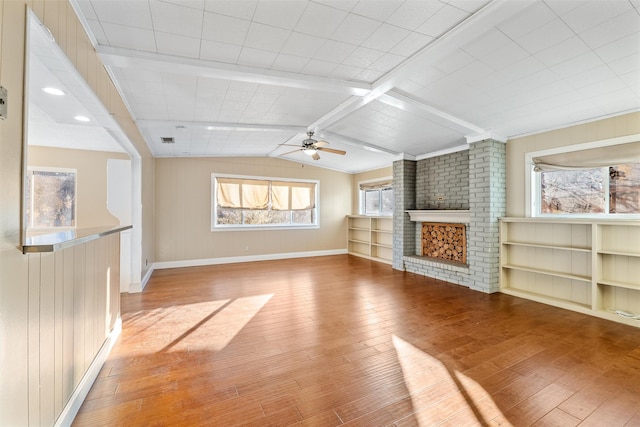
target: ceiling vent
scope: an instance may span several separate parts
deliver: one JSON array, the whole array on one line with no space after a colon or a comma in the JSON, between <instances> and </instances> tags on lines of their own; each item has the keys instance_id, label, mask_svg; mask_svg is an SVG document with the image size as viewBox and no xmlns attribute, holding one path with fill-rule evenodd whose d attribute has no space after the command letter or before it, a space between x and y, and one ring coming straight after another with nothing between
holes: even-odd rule
<instances>
[{"instance_id":1,"label":"ceiling vent","mask_svg":"<svg viewBox=\"0 0 640 427\"><path fill-rule=\"evenodd\" d=\"M161 137L161 142L164 144L171 144L175 143L175 141L173 137Z\"/></svg>"}]
</instances>

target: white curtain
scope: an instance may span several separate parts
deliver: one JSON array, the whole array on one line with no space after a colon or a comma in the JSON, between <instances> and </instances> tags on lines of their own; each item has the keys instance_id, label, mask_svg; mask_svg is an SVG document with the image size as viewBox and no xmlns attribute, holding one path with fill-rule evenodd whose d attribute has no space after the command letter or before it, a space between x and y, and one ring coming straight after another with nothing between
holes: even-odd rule
<instances>
[{"instance_id":1,"label":"white curtain","mask_svg":"<svg viewBox=\"0 0 640 427\"><path fill-rule=\"evenodd\" d=\"M227 208L258 209L267 209L269 202L269 181L244 179L224 178L216 178L217 182L217 204L222 207Z\"/></svg>"},{"instance_id":2,"label":"white curtain","mask_svg":"<svg viewBox=\"0 0 640 427\"><path fill-rule=\"evenodd\" d=\"M633 163L640 163L640 142L628 143L590 149L561 153L550 155L537 157L533 159L535 171L539 172L559 170L584 169L596 168Z\"/></svg>"},{"instance_id":3,"label":"white curtain","mask_svg":"<svg viewBox=\"0 0 640 427\"><path fill-rule=\"evenodd\" d=\"M300 210L313 209L315 205L315 183L297 182L276 181L230 178L216 178L217 184L217 205L226 208L249 209L267 209L270 205L272 210Z\"/></svg>"},{"instance_id":4,"label":"white curtain","mask_svg":"<svg viewBox=\"0 0 640 427\"><path fill-rule=\"evenodd\" d=\"M360 190L380 190L378 189L388 188L392 186L392 180L382 180L384 181L380 181L365 183L361 183L359 186Z\"/></svg>"},{"instance_id":5,"label":"white curtain","mask_svg":"<svg viewBox=\"0 0 640 427\"><path fill-rule=\"evenodd\" d=\"M273 181L271 190L272 194L272 209L277 210L305 210L315 208L315 183L287 182Z\"/></svg>"}]
</instances>

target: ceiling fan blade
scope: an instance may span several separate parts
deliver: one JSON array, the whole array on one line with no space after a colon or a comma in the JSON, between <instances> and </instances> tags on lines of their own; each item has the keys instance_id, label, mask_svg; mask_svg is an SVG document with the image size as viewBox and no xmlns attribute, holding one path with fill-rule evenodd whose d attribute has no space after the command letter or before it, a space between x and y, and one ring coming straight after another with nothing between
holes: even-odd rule
<instances>
[{"instance_id":1,"label":"ceiling fan blade","mask_svg":"<svg viewBox=\"0 0 640 427\"><path fill-rule=\"evenodd\" d=\"M285 146L296 147L300 147L300 145L290 144L282 143L284 144L280 144L280 146Z\"/></svg>"},{"instance_id":2,"label":"ceiling fan blade","mask_svg":"<svg viewBox=\"0 0 640 427\"><path fill-rule=\"evenodd\" d=\"M331 153L335 154L344 155L346 154L346 151L334 149L323 147L317 147L317 150L325 151Z\"/></svg>"},{"instance_id":3,"label":"ceiling fan blade","mask_svg":"<svg viewBox=\"0 0 640 427\"><path fill-rule=\"evenodd\" d=\"M320 159L320 157L317 152L315 153L311 156L313 158L311 159L318 160Z\"/></svg>"},{"instance_id":4,"label":"ceiling fan blade","mask_svg":"<svg viewBox=\"0 0 640 427\"><path fill-rule=\"evenodd\" d=\"M291 151L281 154L279 155L282 156L292 154L298 152L302 150L303 149L298 148L298 149Z\"/></svg>"},{"instance_id":5,"label":"ceiling fan blade","mask_svg":"<svg viewBox=\"0 0 640 427\"><path fill-rule=\"evenodd\" d=\"M322 147L330 144L326 141L322 140L320 141L318 141L313 144L316 147Z\"/></svg>"}]
</instances>

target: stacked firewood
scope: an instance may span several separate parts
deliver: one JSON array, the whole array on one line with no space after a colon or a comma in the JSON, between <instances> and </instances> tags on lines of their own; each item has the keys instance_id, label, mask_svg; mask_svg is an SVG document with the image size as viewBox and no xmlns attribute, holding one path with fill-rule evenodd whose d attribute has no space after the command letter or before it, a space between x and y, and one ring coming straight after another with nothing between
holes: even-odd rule
<instances>
[{"instance_id":1,"label":"stacked firewood","mask_svg":"<svg viewBox=\"0 0 640 427\"><path fill-rule=\"evenodd\" d=\"M466 233L464 224L436 223L422 223L422 255L443 260L466 264Z\"/></svg>"}]
</instances>

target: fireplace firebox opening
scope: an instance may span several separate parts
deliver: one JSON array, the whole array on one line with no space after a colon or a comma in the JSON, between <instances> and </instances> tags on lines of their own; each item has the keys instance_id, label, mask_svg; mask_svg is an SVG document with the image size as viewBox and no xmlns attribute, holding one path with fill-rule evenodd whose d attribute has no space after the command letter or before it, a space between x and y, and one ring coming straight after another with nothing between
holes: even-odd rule
<instances>
[{"instance_id":1,"label":"fireplace firebox opening","mask_svg":"<svg viewBox=\"0 0 640 427\"><path fill-rule=\"evenodd\" d=\"M422 256L433 258L440 260L462 264L466 264L466 228L465 224L459 223L442 223L422 222Z\"/></svg>"}]
</instances>

